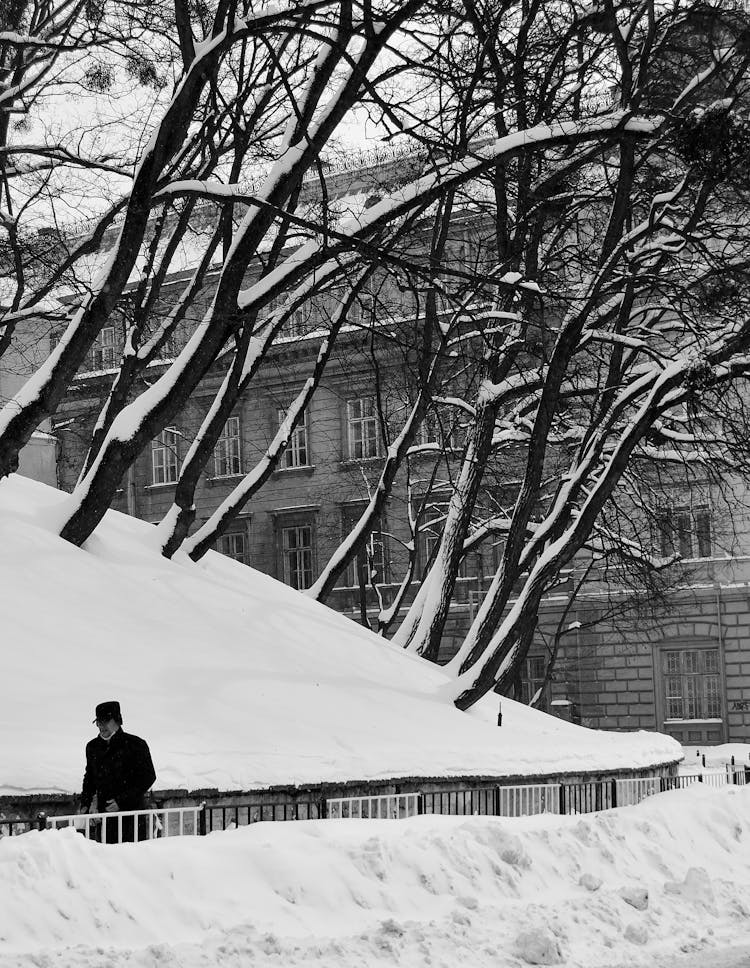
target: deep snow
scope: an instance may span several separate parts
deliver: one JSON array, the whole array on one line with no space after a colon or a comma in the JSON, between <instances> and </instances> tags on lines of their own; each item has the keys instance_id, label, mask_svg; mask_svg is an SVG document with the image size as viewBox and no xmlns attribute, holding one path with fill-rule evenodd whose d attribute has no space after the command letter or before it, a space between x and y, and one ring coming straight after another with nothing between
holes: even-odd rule
<instances>
[{"instance_id":1,"label":"deep snow","mask_svg":"<svg viewBox=\"0 0 750 968\"><path fill-rule=\"evenodd\" d=\"M696 786L598 815L515 819L423 817L400 821L338 820L259 824L215 834L109 847L87 841L72 829L0 838L0 968L376 968L397 965L406 968L511 968L531 964L559 964L572 968L739 968L750 951L750 788ZM198 567L184 559L166 563L156 552L154 528L111 512L85 549L75 549L54 537L66 496L16 477L0 484L0 587L4 592L3 675L0 679L0 790L78 789L83 747L96 701L119 697L129 727L150 739L161 785L244 787L266 783L414 774L523 773L647 764L681 757L677 743L657 734L599 734L504 701L504 725L497 729L493 699L466 716L439 701L445 675L264 576L212 554Z\"/></svg>"},{"instance_id":2,"label":"deep snow","mask_svg":"<svg viewBox=\"0 0 750 968\"><path fill-rule=\"evenodd\" d=\"M437 667L406 654L356 624L266 576L212 552L198 566L184 556L170 562L159 556L153 526L111 511L82 550L56 537L69 496L16 475L0 483L0 586L3 598L3 665L0 680L0 793L80 790L84 744L93 734L93 708L99 700L120 699L127 729L149 740L157 773L156 789L179 788L251 789L268 785L402 776L532 774L551 772L636 767L680 759L681 749L671 738L656 733L614 734L582 729L504 699L502 728L496 726L497 698L490 697L466 715L439 697L447 675Z\"/></svg>"},{"instance_id":3,"label":"deep snow","mask_svg":"<svg viewBox=\"0 0 750 968\"><path fill-rule=\"evenodd\" d=\"M0 968L249 968L372 968L376 966L504 968L533 964L559 964L572 968L666 966L683 953L700 952L704 968L743 962L722 961L723 948L750 943L750 789L697 787L656 796L637 806L581 817L546 816L522 819L423 817L396 821L340 820L258 824L217 834L108 847L87 841L72 830L28 834L0 841Z\"/></svg>"}]
</instances>

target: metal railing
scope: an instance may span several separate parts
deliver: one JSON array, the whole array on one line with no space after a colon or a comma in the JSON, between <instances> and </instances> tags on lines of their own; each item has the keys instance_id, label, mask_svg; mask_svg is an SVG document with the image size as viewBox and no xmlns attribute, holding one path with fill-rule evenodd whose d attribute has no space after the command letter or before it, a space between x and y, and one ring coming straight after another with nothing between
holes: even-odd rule
<instances>
[{"instance_id":1,"label":"metal railing","mask_svg":"<svg viewBox=\"0 0 750 968\"><path fill-rule=\"evenodd\" d=\"M547 814L569 815L586 814L636 804L653 795L702 783L714 787L749 784L750 767L727 765L726 769L692 774L619 779L615 778L577 783L559 782L488 786L484 788L385 794L302 800L279 803L256 802L215 806L205 804L134 811L56 816L39 815L35 818L0 819L0 836L16 836L28 831L73 827L88 839L110 844L176 836L201 835L260 822L329 819L399 819L428 814L437 815L519 817Z\"/></svg>"},{"instance_id":2,"label":"metal railing","mask_svg":"<svg viewBox=\"0 0 750 968\"><path fill-rule=\"evenodd\" d=\"M157 808L144 810L50 816L39 815L39 829L57 829L72 827L89 839L107 843L137 842L171 836L200 835L203 831L203 820L204 804L189 807Z\"/></svg>"},{"instance_id":3,"label":"metal railing","mask_svg":"<svg viewBox=\"0 0 750 968\"><path fill-rule=\"evenodd\" d=\"M203 816L203 832L208 833L213 831L229 829L257 822L286 821L316 819L322 819L325 815L325 802L318 799L285 803L258 803L212 806L206 806Z\"/></svg>"},{"instance_id":4,"label":"metal railing","mask_svg":"<svg viewBox=\"0 0 750 968\"><path fill-rule=\"evenodd\" d=\"M388 794L372 796L333 798L326 800L326 808L327 817L331 819L349 818L364 819L396 819L414 816L424 812L420 807L420 798L424 795L417 793L406 794Z\"/></svg>"},{"instance_id":5,"label":"metal railing","mask_svg":"<svg viewBox=\"0 0 750 968\"><path fill-rule=\"evenodd\" d=\"M652 795L701 783L716 787L730 785L747 785L748 777L744 767L729 767L725 770L687 775L620 779L616 778L578 783L557 783L502 786L471 790L459 790L363 797L334 798L327 801L328 816L355 819L374 817L396 818L424 814L500 816L509 818L545 814L571 815L586 814L635 804ZM404 806L408 799L408 813ZM377 813L372 807L377 803Z\"/></svg>"}]
</instances>

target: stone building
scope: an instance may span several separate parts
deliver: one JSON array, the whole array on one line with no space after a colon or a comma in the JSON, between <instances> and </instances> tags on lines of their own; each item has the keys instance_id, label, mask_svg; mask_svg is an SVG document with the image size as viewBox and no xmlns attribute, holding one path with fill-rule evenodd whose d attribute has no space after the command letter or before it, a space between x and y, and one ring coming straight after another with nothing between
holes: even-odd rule
<instances>
[{"instance_id":1,"label":"stone building","mask_svg":"<svg viewBox=\"0 0 750 968\"><path fill-rule=\"evenodd\" d=\"M722 533L723 507L708 488L698 496L679 493L665 511L670 523L661 540L678 544L683 560L659 603L630 603L627 585L592 575L568 610L568 594L576 584L576 568L542 604L536 648L528 658L518 694L527 701L541 688L546 709L596 728L662 730L689 744L750 741L750 658L745 658L750 620L750 559L743 558L744 526ZM216 545L218 551L301 589L309 587L358 515L381 468L385 451L383 406L397 412L409 397L409 363L391 351L373 328L352 326L339 340L339 348L275 472ZM206 520L264 453L319 348L314 319L300 320L274 350L271 362L231 416L196 492L197 526ZM357 621L375 623L378 609L391 603L405 568L409 538L409 498L402 487L393 496L379 527L370 536L367 550L349 568L327 603ZM156 524L171 506L180 463L224 373L218 363L177 420L140 455L119 490L114 508ZM122 336L115 326L105 328L56 419L55 433L59 443L58 475L62 488L73 488L90 438L93 416L107 391L119 357ZM497 550L490 539L464 561L440 658L447 659L454 652L493 573ZM440 513L450 494L450 447L441 470L444 488L433 493L417 543L417 577L425 569L440 532ZM407 295L383 285L360 302L359 313L377 312L387 304L393 317L407 318L412 311ZM466 257L467 245L481 243L475 224L456 224L455 258ZM460 449L461 425L426 428L423 443L452 441ZM377 400L371 377L373 358L387 375L387 395ZM559 651L552 682L543 682L547 654L553 647ZM154 366L154 376L180 346L170 344ZM367 196L367 185L348 173L347 187ZM367 580L374 571L377 590Z\"/></svg>"}]
</instances>

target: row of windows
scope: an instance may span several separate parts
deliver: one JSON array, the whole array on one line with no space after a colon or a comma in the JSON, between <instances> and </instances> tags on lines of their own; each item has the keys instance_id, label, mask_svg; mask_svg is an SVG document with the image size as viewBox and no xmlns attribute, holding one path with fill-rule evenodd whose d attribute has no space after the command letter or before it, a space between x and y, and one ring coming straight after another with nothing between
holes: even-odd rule
<instances>
[{"instance_id":1,"label":"row of windows","mask_svg":"<svg viewBox=\"0 0 750 968\"><path fill-rule=\"evenodd\" d=\"M363 460L378 457L381 451L377 412L374 398L357 398L347 402L346 408L348 452L350 459ZM177 482L179 474L180 452L180 433L174 428L166 428L152 443L152 484L165 484ZM213 457L213 477L218 478L234 476L243 473L239 416L233 416L228 419L217 442ZM289 443L282 457L280 466L285 469L305 467L309 466L309 447L307 418L304 413L290 436ZM279 410L277 415L280 426L286 418L286 410Z\"/></svg>"},{"instance_id":2,"label":"row of windows","mask_svg":"<svg viewBox=\"0 0 750 968\"><path fill-rule=\"evenodd\" d=\"M669 509L660 513L658 518L660 554L669 558L676 553L684 560L711 557L713 541L710 510L706 507ZM352 460L365 460L379 457L382 451L375 398L370 397L347 400L346 411L348 455ZM227 420L214 450L212 476L219 479L243 474L240 418L234 415ZM166 428L152 443L152 484L176 483L179 475L181 434L174 428ZM310 467L310 455L307 416L303 413L290 438L280 463L281 469ZM439 425L427 422L424 426L421 443L434 443L442 440L450 447L456 444L450 435L446 443ZM279 409L277 415L279 427L286 418L287 411Z\"/></svg>"},{"instance_id":3,"label":"row of windows","mask_svg":"<svg viewBox=\"0 0 750 968\"><path fill-rule=\"evenodd\" d=\"M316 578L315 567L316 554L314 525L310 522L281 527L279 532L280 576L285 583L296 589L310 588ZM372 580L385 581L388 577L388 567L384 537L379 529L369 536L365 547L347 569L342 580L343 587L356 587L362 580L366 585ZM235 560L248 564L249 558L247 536L244 531L222 535L217 544L217 550ZM345 513L343 520L345 527L348 517Z\"/></svg>"},{"instance_id":4,"label":"row of windows","mask_svg":"<svg viewBox=\"0 0 750 968\"><path fill-rule=\"evenodd\" d=\"M296 515L295 524L279 529L280 577L294 588L302 589L310 587L315 578L315 563L317 555L314 519L312 515ZM347 569L343 583L346 587L355 587L363 583L367 585L373 580L386 583L391 580L386 539L380 524L371 533L365 546ZM425 569L432 561L441 537L448 502L433 501L425 512L419 535L418 558L420 568ZM237 533L222 536L218 548L225 554L245 563L249 563L245 533ZM465 556L461 562L458 575L461 579L482 579L484 562L480 553L473 553ZM342 508L341 521L342 535L350 533L361 513L361 508L352 506ZM704 673L717 674L717 670L692 668L687 665L680 671L668 664L664 675L671 676L676 684L678 674ZM674 696L689 695L695 703L699 701L690 691L693 687L682 683L679 694L674 684ZM492 568L497 568L496 554L499 546L492 545ZM692 660L688 653L680 653L682 662L688 663ZM530 681L537 678L534 674L529 676Z\"/></svg>"},{"instance_id":5,"label":"row of windows","mask_svg":"<svg viewBox=\"0 0 750 968\"><path fill-rule=\"evenodd\" d=\"M118 365L121 348L117 341L115 326L102 327L90 351L87 360L87 369L94 372L114 369ZM173 332L162 344L159 351L159 358L163 360L172 360L179 354L180 340ZM58 332L52 335L51 342L53 348L57 343L62 333Z\"/></svg>"}]
</instances>

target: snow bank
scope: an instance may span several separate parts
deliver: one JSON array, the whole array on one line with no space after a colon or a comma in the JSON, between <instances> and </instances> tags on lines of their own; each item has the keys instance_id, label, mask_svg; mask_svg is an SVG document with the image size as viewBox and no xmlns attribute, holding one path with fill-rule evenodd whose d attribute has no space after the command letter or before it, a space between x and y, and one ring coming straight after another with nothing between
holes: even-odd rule
<instances>
[{"instance_id":1,"label":"snow bank","mask_svg":"<svg viewBox=\"0 0 750 968\"><path fill-rule=\"evenodd\" d=\"M157 553L155 527L111 511L82 550L56 537L67 495L17 476L0 483L0 587L3 591L3 667L0 682L0 794L80 790L84 744L93 734L93 708L100 700L119 699L127 728L149 740L158 776L156 788L250 789L269 785L419 775L529 775L548 772L641 767L681 758L680 745L660 733L608 734L579 728L509 701L503 701L503 727L496 728L497 700L493 696L466 715L437 698L446 673L416 657L409 656L356 624L266 576L212 552L198 566L184 556L169 562Z\"/></svg>"},{"instance_id":2,"label":"snow bank","mask_svg":"<svg viewBox=\"0 0 750 968\"><path fill-rule=\"evenodd\" d=\"M149 968L161 964L190 968L279 965L285 968L458 965L469 955L472 968L493 968L533 964L563 964L569 968L664 965L664 953L707 949L748 939L750 916L750 790L696 788L657 796L640 805L578 818L549 816L524 819L421 817L403 821L323 821L258 824L201 838L183 838L110 848L89 842L72 831L36 833L0 840L0 968L48 965L57 968ZM716 964L707 950L702 964Z\"/></svg>"}]
</instances>

